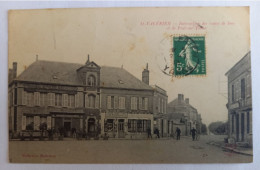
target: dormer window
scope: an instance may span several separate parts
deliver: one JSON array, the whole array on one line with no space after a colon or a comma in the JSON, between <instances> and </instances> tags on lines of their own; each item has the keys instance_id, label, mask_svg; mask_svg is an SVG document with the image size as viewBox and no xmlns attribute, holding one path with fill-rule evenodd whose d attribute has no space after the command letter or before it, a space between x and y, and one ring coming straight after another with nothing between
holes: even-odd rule
<instances>
[{"instance_id":1,"label":"dormer window","mask_svg":"<svg viewBox=\"0 0 260 170\"><path fill-rule=\"evenodd\" d=\"M95 77L92 75L90 75L87 80L87 85L90 86L95 86Z\"/></svg>"}]
</instances>

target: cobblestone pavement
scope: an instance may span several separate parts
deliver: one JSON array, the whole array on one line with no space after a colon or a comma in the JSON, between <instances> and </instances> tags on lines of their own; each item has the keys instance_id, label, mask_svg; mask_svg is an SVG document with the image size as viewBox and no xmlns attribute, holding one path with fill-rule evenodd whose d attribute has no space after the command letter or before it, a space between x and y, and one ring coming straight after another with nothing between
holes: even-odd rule
<instances>
[{"instance_id":1,"label":"cobblestone pavement","mask_svg":"<svg viewBox=\"0 0 260 170\"><path fill-rule=\"evenodd\" d=\"M180 141L173 139L133 140L81 140L79 141L71 139L66 139L63 141L10 141L9 147L10 151L10 162L23 162L28 163L32 162L39 163L220 163L251 162L253 158L252 156L243 155L224 151L221 148L211 145L206 144L215 137L209 136L201 136L199 141L192 141L190 137L181 137ZM217 140L222 140L219 136Z\"/></svg>"}]
</instances>

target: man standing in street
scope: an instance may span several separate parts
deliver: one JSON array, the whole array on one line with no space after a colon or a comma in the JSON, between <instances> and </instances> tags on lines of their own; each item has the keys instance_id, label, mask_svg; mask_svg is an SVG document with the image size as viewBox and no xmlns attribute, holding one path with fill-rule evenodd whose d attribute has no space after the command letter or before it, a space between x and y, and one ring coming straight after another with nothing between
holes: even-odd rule
<instances>
[{"instance_id":1,"label":"man standing in street","mask_svg":"<svg viewBox=\"0 0 260 170\"><path fill-rule=\"evenodd\" d=\"M178 127L176 128L177 140L180 140L180 137L181 131Z\"/></svg>"},{"instance_id":2,"label":"man standing in street","mask_svg":"<svg viewBox=\"0 0 260 170\"><path fill-rule=\"evenodd\" d=\"M152 139L151 131L150 127L147 129L148 139L151 138Z\"/></svg>"},{"instance_id":3,"label":"man standing in street","mask_svg":"<svg viewBox=\"0 0 260 170\"><path fill-rule=\"evenodd\" d=\"M197 132L195 128L192 128L191 133L192 135L192 139L194 142L195 138Z\"/></svg>"}]
</instances>

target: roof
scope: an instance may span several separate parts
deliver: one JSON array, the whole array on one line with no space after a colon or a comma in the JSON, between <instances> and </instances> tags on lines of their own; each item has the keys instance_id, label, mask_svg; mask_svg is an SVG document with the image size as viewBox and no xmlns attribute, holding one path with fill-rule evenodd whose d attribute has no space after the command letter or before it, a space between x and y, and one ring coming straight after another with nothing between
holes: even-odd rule
<instances>
[{"instance_id":1,"label":"roof","mask_svg":"<svg viewBox=\"0 0 260 170\"><path fill-rule=\"evenodd\" d=\"M33 63L24 71L16 78L16 80L25 81L35 82L48 83L62 84L67 85L83 85L82 81L78 78L77 71L80 68L85 65L81 64L72 63L58 62L38 60ZM101 87L116 88L124 88L149 90L153 90L153 88L143 82L124 69L115 67L102 66L100 72L100 78L101 84L100 82Z\"/></svg>"},{"instance_id":2,"label":"roof","mask_svg":"<svg viewBox=\"0 0 260 170\"><path fill-rule=\"evenodd\" d=\"M246 56L244 56L231 68L225 73L226 76L234 69L237 67L239 67L239 66L244 59L245 61L245 58L249 57L249 61L251 57L251 51L249 51L249 52L244 55Z\"/></svg>"},{"instance_id":3,"label":"roof","mask_svg":"<svg viewBox=\"0 0 260 170\"><path fill-rule=\"evenodd\" d=\"M123 88L137 89L152 90L153 90L153 88L145 83L138 79L130 73L124 69L122 68L114 67L102 66L101 69L101 87Z\"/></svg>"},{"instance_id":4,"label":"roof","mask_svg":"<svg viewBox=\"0 0 260 170\"><path fill-rule=\"evenodd\" d=\"M168 103L167 107L172 108L173 107L177 107L175 106L180 107L188 107L194 109L192 110L196 110L196 108L195 108L191 105L186 103L185 100L183 100L179 101L177 97L176 99L175 99L169 103Z\"/></svg>"}]
</instances>

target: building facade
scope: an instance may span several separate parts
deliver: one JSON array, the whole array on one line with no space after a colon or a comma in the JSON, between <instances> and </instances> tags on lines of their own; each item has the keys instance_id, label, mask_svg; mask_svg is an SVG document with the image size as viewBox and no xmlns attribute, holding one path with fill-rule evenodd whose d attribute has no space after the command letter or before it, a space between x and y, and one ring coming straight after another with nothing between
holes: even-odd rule
<instances>
[{"instance_id":1,"label":"building facade","mask_svg":"<svg viewBox=\"0 0 260 170\"><path fill-rule=\"evenodd\" d=\"M154 93L153 107L154 119L154 128L157 128L159 131L161 137L168 137L170 133L169 132L170 126L168 122L167 115L167 107L168 99L167 92L163 89L160 87L156 85L153 85Z\"/></svg>"},{"instance_id":2,"label":"building facade","mask_svg":"<svg viewBox=\"0 0 260 170\"><path fill-rule=\"evenodd\" d=\"M202 121L201 116L197 111L189 102L189 98L184 99L184 95L182 94L178 94L178 98L177 98L170 102L167 106L167 111L168 121L170 122L171 126L170 132L173 133L174 133L177 127L181 129L182 133L182 135L190 135L190 132L192 128L195 128L199 134L200 132L201 134L201 127Z\"/></svg>"},{"instance_id":3,"label":"building facade","mask_svg":"<svg viewBox=\"0 0 260 170\"><path fill-rule=\"evenodd\" d=\"M65 137L71 137L74 130L79 131L83 131L91 136L102 135L106 135L113 138L129 138L134 139L147 137L147 130L149 127L153 133L154 125L154 113L166 112L166 106L167 100L160 100L160 109L154 105L157 101L159 90L149 85L149 75L148 64L142 73L142 81L138 79L123 68L109 67L101 67L88 59L84 65L78 64L57 62L43 61L37 61L32 64L17 77L17 63L13 63L13 69L9 69L9 130L15 133L27 130L39 130L44 125L49 129L53 129L57 132L63 131ZM167 96L165 91L163 92Z\"/></svg>"},{"instance_id":4,"label":"building facade","mask_svg":"<svg viewBox=\"0 0 260 170\"><path fill-rule=\"evenodd\" d=\"M228 101L227 105L228 111L228 116L229 130L228 134L230 139L233 139L238 142L248 142L252 146L252 93L251 88L252 90L251 83L251 53L249 52L225 74L228 79Z\"/></svg>"}]
</instances>

